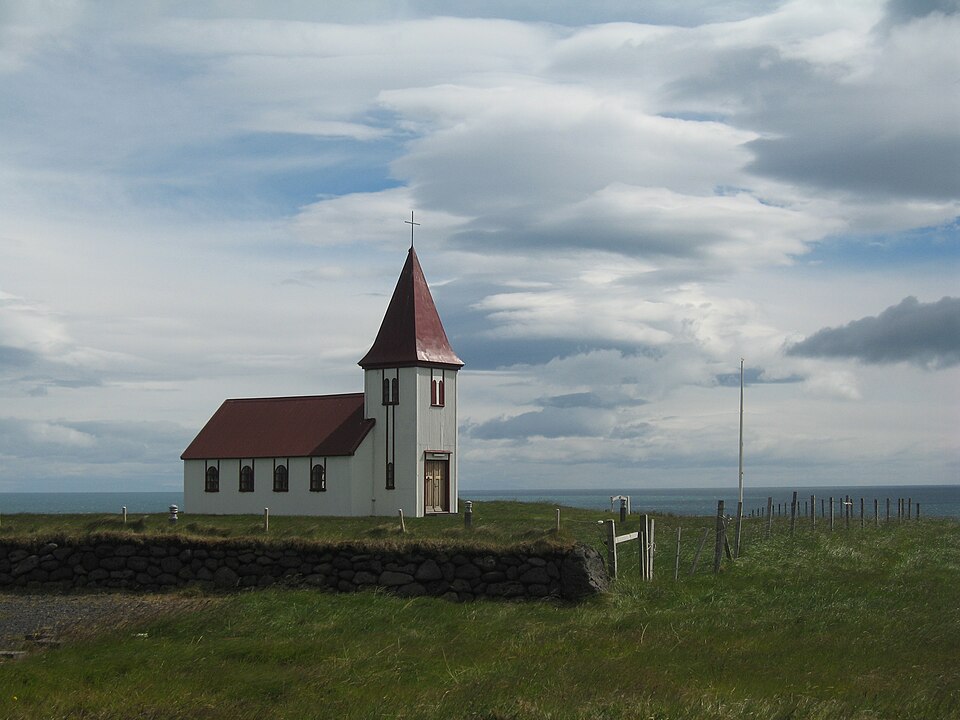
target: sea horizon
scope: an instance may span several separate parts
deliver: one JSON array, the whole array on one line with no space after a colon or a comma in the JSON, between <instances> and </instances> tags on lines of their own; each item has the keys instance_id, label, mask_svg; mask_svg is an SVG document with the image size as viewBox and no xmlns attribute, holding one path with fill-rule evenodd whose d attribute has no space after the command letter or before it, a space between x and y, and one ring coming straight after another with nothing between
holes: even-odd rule
<instances>
[{"instance_id":1,"label":"sea horizon","mask_svg":"<svg viewBox=\"0 0 960 720\"><path fill-rule=\"evenodd\" d=\"M465 488L458 493L461 503L468 500L486 501L507 500L554 503L558 505L599 510L611 510L610 496L629 496L633 512L652 512L685 515L708 515L715 512L718 500L724 500L726 513L736 512L737 487L660 488L614 487L610 488ZM744 514L762 511L770 497L775 507L788 507L796 490L801 506L814 495L818 504L832 496L835 502L848 495L856 501L864 497L867 515L873 513L873 499L878 500L881 515L885 515L886 498L890 499L895 511L898 498L910 499L914 506L919 503L922 516L952 517L960 518L960 484L920 484L914 485L877 485L744 487ZM133 490L129 491L63 492L48 491L26 492L0 492L0 515L23 513L119 513L124 506L129 513L160 513L175 505L187 514L191 509L183 504L183 491Z\"/></svg>"}]
</instances>

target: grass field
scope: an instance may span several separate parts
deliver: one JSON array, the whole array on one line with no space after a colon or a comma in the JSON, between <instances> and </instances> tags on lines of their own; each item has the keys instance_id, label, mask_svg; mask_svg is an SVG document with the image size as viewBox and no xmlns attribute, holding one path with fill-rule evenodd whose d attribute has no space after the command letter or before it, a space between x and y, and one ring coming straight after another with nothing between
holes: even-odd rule
<instances>
[{"instance_id":1,"label":"grass field","mask_svg":"<svg viewBox=\"0 0 960 720\"><path fill-rule=\"evenodd\" d=\"M621 559L622 576L610 594L582 604L480 602L457 604L429 598L401 599L379 592L337 595L275 590L220 596L207 609L141 626L126 626L0 667L0 717L25 718L507 718L960 718L960 524L942 520L833 532L800 530L791 538L786 523L776 522L773 537L765 541L760 523L747 524L743 557L716 577L706 571L673 581L673 544L677 522L684 526L683 567L687 571L699 531L713 520L658 516L659 561L654 582L641 583L635 563ZM530 540L531 525L548 538L554 510L546 505L486 503L477 505L477 524L500 523L496 538ZM564 509L565 536L598 545L600 513ZM411 534L458 537L457 518L407 522ZM250 518L237 520L243 533L252 532Z\"/></svg>"}]
</instances>

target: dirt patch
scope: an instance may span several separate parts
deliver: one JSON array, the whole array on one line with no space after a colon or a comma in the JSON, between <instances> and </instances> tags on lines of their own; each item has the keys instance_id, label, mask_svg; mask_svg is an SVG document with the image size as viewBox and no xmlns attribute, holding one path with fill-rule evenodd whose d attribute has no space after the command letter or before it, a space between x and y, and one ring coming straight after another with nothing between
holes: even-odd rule
<instances>
[{"instance_id":1,"label":"dirt patch","mask_svg":"<svg viewBox=\"0 0 960 720\"><path fill-rule=\"evenodd\" d=\"M112 594L67 595L32 594L0 594L0 650L30 650L48 646L55 646L63 642L117 630L135 633L155 620L169 615L203 610L222 601L217 597L185 597L174 595L134 595Z\"/></svg>"}]
</instances>

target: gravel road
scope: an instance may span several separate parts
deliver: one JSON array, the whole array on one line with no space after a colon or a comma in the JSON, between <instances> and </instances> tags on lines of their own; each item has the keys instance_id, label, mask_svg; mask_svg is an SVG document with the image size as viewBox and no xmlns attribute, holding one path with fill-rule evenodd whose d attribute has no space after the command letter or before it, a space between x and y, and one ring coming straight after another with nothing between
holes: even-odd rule
<instances>
[{"instance_id":1,"label":"gravel road","mask_svg":"<svg viewBox=\"0 0 960 720\"><path fill-rule=\"evenodd\" d=\"M216 598L188 598L171 595L82 594L71 595L0 593L0 650L30 650L51 642L87 637L106 630L127 629L134 634L152 621L168 614L199 610L217 602Z\"/></svg>"}]
</instances>

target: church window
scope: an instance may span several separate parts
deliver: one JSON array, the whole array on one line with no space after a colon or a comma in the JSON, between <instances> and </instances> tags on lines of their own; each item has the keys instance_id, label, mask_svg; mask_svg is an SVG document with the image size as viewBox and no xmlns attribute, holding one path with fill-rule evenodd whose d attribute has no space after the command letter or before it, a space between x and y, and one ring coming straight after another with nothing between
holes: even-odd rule
<instances>
[{"instance_id":1,"label":"church window","mask_svg":"<svg viewBox=\"0 0 960 720\"><path fill-rule=\"evenodd\" d=\"M395 489L395 481L394 462L388 462L386 466L386 489L390 490Z\"/></svg>"},{"instance_id":2,"label":"church window","mask_svg":"<svg viewBox=\"0 0 960 720\"><path fill-rule=\"evenodd\" d=\"M219 492L219 472L217 467L208 467L206 471L205 484L205 492Z\"/></svg>"},{"instance_id":3,"label":"church window","mask_svg":"<svg viewBox=\"0 0 960 720\"><path fill-rule=\"evenodd\" d=\"M399 405L399 396L398 377L388 378L384 377L382 381L382 405Z\"/></svg>"},{"instance_id":4,"label":"church window","mask_svg":"<svg viewBox=\"0 0 960 720\"><path fill-rule=\"evenodd\" d=\"M442 375L432 377L431 388L431 405L435 407L443 407L445 403L444 379Z\"/></svg>"},{"instance_id":5,"label":"church window","mask_svg":"<svg viewBox=\"0 0 960 720\"><path fill-rule=\"evenodd\" d=\"M326 475L324 465L318 463L314 465L311 470L310 483L310 492L326 492Z\"/></svg>"},{"instance_id":6,"label":"church window","mask_svg":"<svg viewBox=\"0 0 960 720\"><path fill-rule=\"evenodd\" d=\"M249 465L245 465L240 469L239 486L239 492L254 492L254 469Z\"/></svg>"},{"instance_id":7,"label":"church window","mask_svg":"<svg viewBox=\"0 0 960 720\"><path fill-rule=\"evenodd\" d=\"M274 471L274 479L273 488L274 492L288 492L288 471L286 466L281 464L276 467Z\"/></svg>"}]
</instances>

